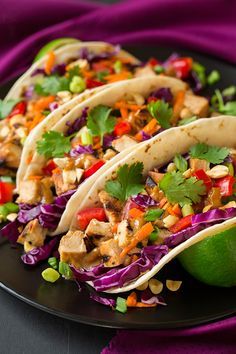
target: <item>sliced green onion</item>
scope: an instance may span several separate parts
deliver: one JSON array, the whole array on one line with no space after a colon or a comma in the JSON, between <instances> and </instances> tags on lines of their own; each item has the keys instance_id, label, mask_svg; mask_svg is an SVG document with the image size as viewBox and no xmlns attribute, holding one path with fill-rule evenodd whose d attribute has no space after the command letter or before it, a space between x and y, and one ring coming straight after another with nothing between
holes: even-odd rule
<instances>
[{"instance_id":1,"label":"sliced green onion","mask_svg":"<svg viewBox=\"0 0 236 354\"><path fill-rule=\"evenodd\" d=\"M159 74L164 72L165 71L164 67L163 67L160 65L156 65L154 68L155 73Z\"/></svg>"},{"instance_id":2,"label":"sliced green onion","mask_svg":"<svg viewBox=\"0 0 236 354\"><path fill-rule=\"evenodd\" d=\"M189 215L194 214L194 211L191 205L190 204L186 204L182 207L182 211L183 217L185 217Z\"/></svg>"},{"instance_id":3,"label":"sliced green onion","mask_svg":"<svg viewBox=\"0 0 236 354\"><path fill-rule=\"evenodd\" d=\"M178 125L179 126L187 125L188 124L193 122L197 120L197 117L195 116L192 117L179 120Z\"/></svg>"},{"instance_id":4,"label":"sliced green onion","mask_svg":"<svg viewBox=\"0 0 236 354\"><path fill-rule=\"evenodd\" d=\"M127 312L127 308L126 299L125 299L121 297L117 297L116 304L116 309L118 312L125 313Z\"/></svg>"},{"instance_id":5,"label":"sliced green onion","mask_svg":"<svg viewBox=\"0 0 236 354\"><path fill-rule=\"evenodd\" d=\"M3 182L8 183L14 183L13 179L11 177L7 176L1 176L0 180Z\"/></svg>"},{"instance_id":6,"label":"sliced green onion","mask_svg":"<svg viewBox=\"0 0 236 354\"><path fill-rule=\"evenodd\" d=\"M51 257L48 259L48 263L53 269L57 270L58 268L58 261L56 257Z\"/></svg>"},{"instance_id":7,"label":"sliced green onion","mask_svg":"<svg viewBox=\"0 0 236 354\"><path fill-rule=\"evenodd\" d=\"M82 145L92 145L93 143L93 138L91 134L88 130L86 130L82 132L81 137L81 141Z\"/></svg>"},{"instance_id":8,"label":"sliced green onion","mask_svg":"<svg viewBox=\"0 0 236 354\"><path fill-rule=\"evenodd\" d=\"M48 282L54 283L55 282L60 278L60 274L54 269L50 268L48 268L44 270L41 274L44 280Z\"/></svg>"},{"instance_id":9,"label":"sliced green onion","mask_svg":"<svg viewBox=\"0 0 236 354\"><path fill-rule=\"evenodd\" d=\"M151 209L146 212L144 217L145 221L154 221L162 216L162 215L164 211L163 209L158 208L156 209Z\"/></svg>"},{"instance_id":10,"label":"sliced green onion","mask_svg":"<svg viewBox=\"0 0 236 354\"><path fill-rule=\"evenodd\" d=\"M222 91L222 95L225 96L234 96L236 93L236 86L230 86L228 87Z\"/></svg>"},{"instance_id":11,"label":"sliced green onion","mask_svg":"<svg viewBox=\"0 0 236 354\"><path fill-rule=\"evenodd\" d=\"M208 75L207 79L207 83L210 85L213 85L214 84L220 80L220 75L219 71L215 70L214 70Z\"/></svg>"},{"instance_id":12,"label":"sliced green onion","mask_svg":"<svg viewBox=\"0 0 236 354\"><path fill-rule=\"evenodd\" d=\"M107 70L103 70L105 71L101 71L96 74L98 80L102 82L104 82L104 77L110 74L109 73Z\"/></svg>"},{"instance_id":13,"label":"sliced green onion","mask_svg":"<svg viewBox=\"0 0 236 354\"><path fill-rule=\"evenodd\" d=\"M184 157L179 154L176 154L174 158L174 163L179 171L181 172L185 172L186 171L188 167L188 163L187 162L184 158Z\"/></svg>"},{"instance_id":14,"label":"sliced green onion","mask_svg":"<svg viewBox=\"0 0 236 354\"><path fill-rule=\"evenodd\" d=\"M196 74L198 78L202 84L203 85L207 84L206 83L206 75L205 70L206 70L204 66L197 62L193 62L192 69Z\"/></svg>"},{"instance_id":15,"label":"sliced green onion","mask_svg":"<svg viewBox=\"0 0 236 354\"><path fill-rule=\"evenodd\" d=\"M120 73L122 69L122 62L119 60L118 60L114 63L113 67L115 71L116 74Z\"/></svg>"},{"instance_id":16,"label":"sliced green onion","mask_svg":"<svg viewBox=\"0 0 236 354\"><path fill-rule=\"evenodd\" d=\"M62 275L67 279L71 279L73 277L73 273L70 268L68 264L64 262L61 262L60 260L59 265L59 269L58 269L60 274Z\"/></svg>"},{"instance_id":17,"label":"sliced green onion","mask_svg":"<svg viewBox=\"0 0 236 354\"><path fill-rule=\"evenodd\" d=\"M158 238L158 231L156 230L157 231L153 231L149 236L149 240L151 243L155 242Z\"/></svg>"},{"instance_id":18,"label":"sliced green onion","mask_svg":"<svg viewBox=\"0 0 236 354\"><path fill-rule=\"evenodd\" d=\"M71 81L70 84L69 88L72 93L80 93L86 89L86 84L83 78L79 76L74 76Z\"/></svg>"},{"instance_id":19,"label":"sliced green onion","mask_svg":"<svg viewBox=\"0 0 236 354\"><path fill-rule=\"evenodd\" d=\"M0 214L1 218L5 220L8 215L12 213L17 213L19 210L19 206L11 202L7 202L9 203L5 203L5 204L0 206Z\"/></svg>"},{"instance_id":20,"label":"sliced green onion","mask_svg":"<svg viewBox=\"0 0 236 354\"><path fill-rule=\"evenodd\" d=\"M225 163L225 166L227 166L229 170L229 175L234 176L234 167L232 163Z\"/></svg>"}]
</instances>

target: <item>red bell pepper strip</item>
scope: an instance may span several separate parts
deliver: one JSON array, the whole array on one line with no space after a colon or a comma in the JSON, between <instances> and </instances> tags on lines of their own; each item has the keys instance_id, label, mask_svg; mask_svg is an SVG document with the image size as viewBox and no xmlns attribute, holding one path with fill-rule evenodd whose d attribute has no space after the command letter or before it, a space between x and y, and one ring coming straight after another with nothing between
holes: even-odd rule
<instances>
[{"instance_id":1,"label":"red bell pepper strip","mask_svg":"<svg viewBox=\"0 0 236 354\"><path fill-rule=\"evenodd\" d=\"M104 85L105 84L99 81L90 79L86 79L86 86L89 90L90 89Z\"/></svg>"},{"instance_id":2,"label":"red bell pepper strip","mask_svg":"<svg viewBox=\"0 0 236 354\"><path fill-rule=\"evenodd\" d=\"M95 219L99 221L106 221L106 216L105 212L103 208L87 208L82 211L78 212L77 217L77 222L78 226L81 230L85 230L88 225L92 219Z\"/></svg>"},{"instance_id":3,"label":"red bell pepper strip","mask_svg":"<svg viewBox=\"0 0 236 354\"><path fill-rule=\"evenodd\" d=\"M93 175L96 171L102 167L105 163L103 160L99 160L90 167L84 171L83 178L85 179Z\"/></svg>"},{"instance_id":4,"label":"red bell pepper strip","mask_svg":"<svg viewBox=\"0 0 236 354\"><path fill-rule=\"evenodd\" d=\"M192 58L186 57L182 57L184 58L179 58L172 61L171 60L171 65L172 65L175 71L178 78L183 79L187 78L192 68Z\"/></svg>"},{"instance_id":5,"label":"red bell pepper strip","mask_svg":"<svg viewBox=\"0 0 236 354\"><path fill-rule=\"evenodd\" d=\"M170 230L172 233L176 233L183 230L192 225L192 215L186 215L188 216L184 217L178 221L177 222L177 223L173 225L170 229Z\"/></svg>"},{"instance_id":6,"label":"red bell pepper strip","mask_svg":"<svg viewBox=\"0 0 236 354\"><path fill-rule=\"evenodd\" d=\"M48 176L52 176L52 171L57 168L57 166L54 162L53 160L52 160L48 162L46 166L42 168L43 174Z\"/></svg>"},{"instance_id":7,"label":"red bell pepper strip","mask_svg":"<svg viewBox=\"0 0 236 354\"><path fill-rule=\"evenodd\" d=\"M18 114L24 115L26 111L26 106L27 108L26 102L22 101L18 103L14 106L14 107L10 114L9 113L8 118L10 118Z\"/></svg>"},{"instance_id":8,"label":"red bell pepper strip","mask_svg":"<svg viewBox=\"0 0 236 354\"><path fill-rule=\"evenodd\" d=\"M114 130L114 134L117 136L121 136L125 134L127 134L131 131L131 127L130 123L126 121L124 121L117 123L115 126Z\"/></svg>"},{"instance_id":9,"label":"red bell pepper strip","mask_svg":"<svg viewBox=\"0 0 236 354\"><path fill-rule=\"evenodd\" d=\"M152 96L148 97L148 101L147 99L148 103L153 102L155 102L159 99L155 98L157 97Z\"/></svg>"},{"instance_id":10,"label":"red bell pepper strip","mask_svg":"<svg viewBox=\"0 0 236 354\"><path fill-rule=\"evenodd\" d=\"M5 204L3 203L11 202L13 197L13 191L15 187L16 186L12 183L4 182L0 181L0 204Z\"/></svg>"},{"instance_id":11,"label":"red bell pepper strip","mask_svg":"<svg viewBox=\"0 0 236 354\"><path fill-rule=\"evenodd\" d=\"M201 170L197 170L193 175L199 180L202 180L206 188L207 192L211 189L213 184L211 178L207 175L203 169L199 169Z\"/></svg>"},{"instance_id":12,"label":"red bell pepper strip","mask_svg":"<svg viewBox=\"0 0 236 354\"><path fill-rule=\"evenodd\" d=\"M150 58L148 62L149 65L153 67L154 67L159 64L159 61L155 58Z\"/></svg>"},{"instance_id":13,"label":"red bell pepper strip","mask_svg":"<svg viewBox=\"0 0 236 354\"><path fill-rule=\"evenodd\" d=\"M233 194L233 187L235 182L235 178L234 177L229 175L229 176L224 177L216 180L214 186L220 188L220 194L225 197L230 196Z\"/></svg>"}]
</instances>

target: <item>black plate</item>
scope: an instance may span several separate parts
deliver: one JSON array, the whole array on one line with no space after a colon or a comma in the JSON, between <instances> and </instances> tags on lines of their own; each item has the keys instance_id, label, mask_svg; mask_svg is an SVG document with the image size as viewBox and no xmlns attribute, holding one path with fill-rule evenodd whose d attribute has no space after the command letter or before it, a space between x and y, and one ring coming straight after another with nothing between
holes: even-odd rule
<instances>
[{"instance_id":1,"label":"black plate","mask_svg":"<svg viewBox=\"0 0 236 354\"><path fill-rule=\"evenodd\" d=\"M85 288L82 292L78 292L76 284L62 279L54 284L45 283L40 274L46 265L29 268L23 265L20 260L21 248L12 248L6 240L0 240L0 286L11 294L32 305L49 313L75 321L93 325L118 328L143 328L147 329L176 328L192 326L216 320L236 313L236 288L225 289L207 286L193 279L183 270L176 260L172 261L160 274L160 279L178 279L184 282L178 293L166 292L163 295L169 306L153 309L136 309L130 310L124 315L113 311L89 299L89 287ZM180 50L181 55L190 55L205 65L209 70L218 69L222 75L222 79L218 87L223 88L232 84L236 85L236 69L230 64L202 55L190 51ZM130 50L143 60L151 56L163 59L173 51L166 48L139 48L131 47ZM0 94L4 97L9 85L5 85L1 90Z\"/></svg>"}]
</instances>

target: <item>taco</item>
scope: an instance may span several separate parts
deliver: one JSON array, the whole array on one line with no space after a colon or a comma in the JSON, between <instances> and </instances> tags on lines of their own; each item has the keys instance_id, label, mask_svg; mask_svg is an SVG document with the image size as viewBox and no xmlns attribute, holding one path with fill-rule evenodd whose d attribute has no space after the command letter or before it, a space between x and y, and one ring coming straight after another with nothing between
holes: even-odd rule
<instances>
[{"instance_id":1,"label":"taco","mask_svg":"<svg viewBox=\"0 0 236 354\"><path fill-rule=\"evenodd\" d=\"M235 117L220 116L214 119L203 119L182 127L172 128L138 147L121 161L116 163L100 177L91 189L82 203L78 199L77 207L73 209L74 217L69 232L61 239L59 249L61 261L71 265L74 276L79 282L87 282L98 291L118 293L135 289L153 277L162 267L188 247L204 239L236 226L236 198L234 192L235 177L236 143L234 132L236 128Z\"/></svg>"},{"instance_id":2,"label":"taco","mask_svg":"<svg viewBox=\"0 0 236 354\"><path fill-rule=\"evenodd\" d=\"M74 206L74 197L71 198L61 219L58 215L58 210L53 211L52 206L57 199L65 195L70 196L77 190L77 196L81 202L100 174L104 173L111 165L125 157L129 151L133 151L139 144L157 134L169 126L173 111L171 107L179 93L186 89L186 84L174 78L161 77L135 79L120 83L101 92L76 106L55 125L52 130L45 132L40 126L34 131L35 137L34 141L29 140L25 146L23 155L31 162L27 164L23 160L18 172L17 187L19 195L18 202L21 208L20 215L27 204L27 210L23 212L25 216L37 214L36 218L40 220L42 228L47 229L54 234L65 232L68 228L73 215L73 211L78 202L77 198ZM146 107L152 107L152 102L158 103L162 116L161 126ZM32 221L33 217L20 218L17 221ZM44 222L41 217L43 209L43 217L48 219L50 214L50 223ZM157 102L155 95L161 99Z\"/></svg>"},{"instance_id":3,"label":"taco","mask_svg":"<svg viewBox=\"0 0 236 354\"><path fill-rule=\"evenodd\" d=\"M140 62L133 56L117 47L101 42L86 42L67 45L48 54L31 66L31 68L17 80L7 95L3 103L5 108L0 110L2 111L1 118L5 118L0 125L0 153L1 165L5 167L0 173L4 176L9 168L9 175L16 171L19 165L22 149L28 135L40 122L44 121L44 123L50 130L51 125L56 123L60 118L74 106L88 97L91 90L99 91L107 84L134 77L139 66ZM85 94L79 95L84 92Z\"/></svg>"}]
</instances>

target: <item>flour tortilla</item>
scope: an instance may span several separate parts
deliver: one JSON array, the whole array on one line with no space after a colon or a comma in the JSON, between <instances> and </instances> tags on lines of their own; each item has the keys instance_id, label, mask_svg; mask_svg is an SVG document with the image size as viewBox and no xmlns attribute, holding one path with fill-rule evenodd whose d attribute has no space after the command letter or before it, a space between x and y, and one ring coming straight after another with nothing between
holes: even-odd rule
<instances>
[{"instance_id":1,"label":"flour tortilla","mask_svg":"<svg viewBox=\"0 0 236 354\"><path fill-rule=\"evenodd\" d=\"M130 164L135 162L142 161L144 165L144 175L154 168L162 166L172 160L176 153L183 154L187 153L191 146L198 143L205 143L210 145L225 146L232 148L236 148L236 139L235 135L236 129L236 117L230 116L221 116L214 118L209 118L201 119L188 125L182 127L172 128L166 131L146 142L138 146L135 151L130 152L122 161L116 163L103 174L99 178L96 183L91 189L82 203L77 203L77 208L73 208L74 217L70 227L71 231L76 229L76 218L77 212L86 208L100 206L98 194L103 189L106 182L114 177L118 168L125 163ZM128 291L134 289L150 279L163 268L162 267L184 250L194 244L206 238L233 227L236 226L236 217L219 224L213 226L201 231L191 238L176 247L163 257L157 265L134 281L121 288L116 288L106 291L109 293L118 293ZM74 207L76 204L77 195L75 193L74 198ZM92 286L92 282L88 283Z\"/></svg>"}]
</instances>

